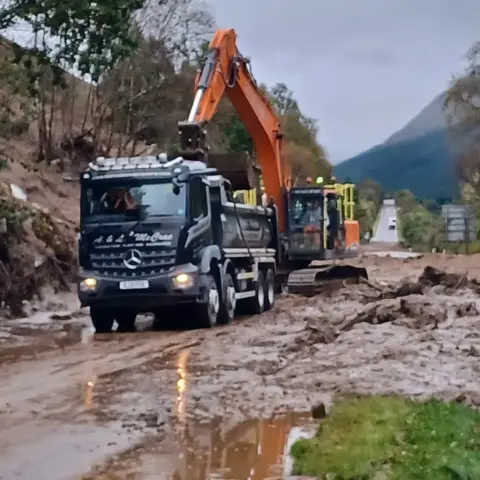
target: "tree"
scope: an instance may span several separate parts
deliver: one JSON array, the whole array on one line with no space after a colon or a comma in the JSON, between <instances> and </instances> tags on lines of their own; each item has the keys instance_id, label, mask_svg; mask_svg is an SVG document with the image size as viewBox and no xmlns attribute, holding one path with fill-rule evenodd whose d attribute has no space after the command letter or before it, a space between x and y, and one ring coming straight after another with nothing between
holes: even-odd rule
<instances>
[{"instance_id":1,"label":"tree","mask_svg":"<svg viewBox=\"0 0 480 480\"><path fill-rule=\"evenodd\" d=\"M411 192L407 190L400 190L395 195L395 199L396 203L399 208L399 224L404 243L409 246L419 247L423 246L429 249L434 247L437 248L444 242L443 219L439 214L428 210L421 202L419 202Z\"/></svg>"},{"instance_id":2,"label":"tree","mask_svg":"<svg viewBox=\"0 0 480 480\"><path fill-rule=\"evenodd\" d=\"M325 152L317 140L318 128L315 120L303 114L300 110L298 103L295 99L293 94L284 83L278 83L270 89L267 89L267 95L273 107L279 115L285 137L287 157L291 168L293 181L301 181L308 176L314 177L321 176L326 179L329 179L331 175L331 166L327 160Z\"/></svg>"},{"instance_id":3,"label":"tree","mask_svg":"<svg viewBox=\"0 0 480 480\"><path fill-rule=\"evenodd\" d=\"M456 166L456 171L459 178L464 184L468 184L476 193L476 195L480 197L480 146L473 146L472 148L459 156Z\"/></svg>"},{"instance_id":4,"label":"tree","mask_svg":"<svg viewBox=\"0 0 480 480\"><path fill-rule=\"evenodd\" d=\"M269 94L272 102L276 110L281 116L294 112L300 115L300 113L297 101L293 98L293 92L289 89L285 83L278 83L269 90Z\"/></svg>"},{"instance_id":5,"label":"tree","mask_svg":"<svg viewBox=\"0 0 480 480\"><path fill-rule=\"evenodd\" d=\"M41 0L32 6L28 0L12 0L0 17L0 28L4 28L19 20L28 22L34 33L34 47L29 49L15 47L12 62L24 66L30 74L31 96L36 107L38 120L38 144L37 159L49 161L63 155L59 148L60 144L70 158L86 159L96 154L109 154L114 146L117 154L133 154L139 141L159 141L160 145L168 147L166 138L176 138L176 122L185 115L187 98L191 93L195 69L190 64L203 40L200 36L211 30L213 19L207 11L202 15L200 3L195 0L162 0L158 2L142 0L124 0L112 3L102 0L95 3L51 0ZM71 68L84 79L87 84L65 72ZM154 13L155 22L148 16ZM148 27L149 34L143 34Z\"/></svg>"},{"instance_id":6,"label":"tree","mask_svg":"<svg viewBox=\"0 0 480 480\"><path fill-rule=\"evenodd\" d=\"M418 204L418 203L414 195L408 190L399 190L395 195L395 202L397 206L401 209L406 212L406 211L414 209Z\"/></svg>"},{"instance_id":7,"label":"tree","mask_svg":"<svg viewBox=\"0 0 480 480\"><path fill-rule=\"evenodd\" d=\"M143 7L145 0L121 0L115 3L105 0L90 2L83 0L41 0L33 2L26 0L11 0L0 14L0 31L20 22L28 24L33 32L33 46L29 48L22 48L13 44L13 56L10 60L12 64L23 65L28 72L30 83L29 88L34 106L37 111L38 141L37 159L51 161L58 155L57 147L58 141L54 134L58 104L66 105L65 94L68 86L66 70L75 70L95 83L99 81L102 74L131 53L135 47L135 37L131 27L131 20L135 12Z\"/></svg>"},{"instance_id":8,"label":"tree","mask_svg":"<svg viewBox=\"0 0 480 480\"><path fill-rule=\"evenodd\" d=\"M455 77L451 83L450 87L447 91L444 102L444 108L449 118L451 126L464 128L480 125L480 105L479 101L480 91L480 42L476 42L469 50L467 54L468 65L462 75Z\"/></svg>"},{"instance_id":9,"label":"tree","mask_svg":"<svg viewBox=\"0 0 480 480\"><path fill-rule=\"evenodd\" d=\"M97 81L104 70L130 54L135 47L135 39L130 28L133 14L144 7L145 0L119 0L115 2L108 0L98 0L94 2L83 0L37 0L33 2L26 0L11 0L0 13L0 30L4 30L20 21L29 24L35 36L33 51L40 62L45 61L66 69L75 67L83 75L90 74L93 81Z\"/></svg>"},{"instance_id":10,"label":"tree","mask_svg":"<svg viewBox=\"0 0 480 480\"><path fill-rule=\"evenodd\" d=\"M293 181L301 181L308 176L321 176L327 179L331 176L331 167L326 158L325 152L316 139L318 130L314 120L302 114L292 93L284 83L278 83L270 89L264 85L260 84L259 89L262 94L266 96L279 118L285 138L285 153L290 165ZM222 101L219 108L224 114L219 115L220 110L215 118L216 123L219 116L222 117L220 121L222 132L222 140L218 146L222 146L228 151L234 152L245 151L253 154L253 142L244 125L238 118L230 104ZM209 126L209 136L212 132L213 127Z\"/></svg>"},{"instance_id":11,"label":"tree","mask_svg":"<svg viewBox=\"0 0 480 480\"><path fill-rule=\"evenodd\" d=\"M231 152L247 152L252 155L254 154L254 148L253 141L242 122L233 114L229 121L225 126L224 131L224 141L225 141L227 150Z\"/></svg>"},{"instance_id":12,"label":"tree","mask_svg":"<svg viewBox=\"0 0 480 480\"><path fill-rule=\"evenodd\" d=\"M370 232L372 231L378 215L383 198L383 194L381 186L372 180L367 179L358 185L355 191L355 217L359 223L362 232Z\"/></svg>"},{"instance_id":13,"label":"tree","mask_svg":"<svg viewBox=\"0 0 480 480\"><path fill-rule=\"evenodd\" d=\"M143 33L163 42L168 50L177 68L184 62L193 63L205 52L209 42L205 38L210 38L213 34L215 26L215 20L206 3L202 0L146 0L143 8L137 15L137 20Z\"/></svg>"},{"instance_id":14,"label":"tree","mask_svg":"<svg viewBox=\"0 0 480 480\"><path fill-rule=\"evenodd\" d=\"M480 195L480 103L480 42L475 42L467 53L468 66L462 74L454 78L445 97L444 108L448 116L451 134L456 142L462 146L463 153L458 155L455 167L459 180L464 184L470 185L479 197Z\"/></svg>"}]
</instances>

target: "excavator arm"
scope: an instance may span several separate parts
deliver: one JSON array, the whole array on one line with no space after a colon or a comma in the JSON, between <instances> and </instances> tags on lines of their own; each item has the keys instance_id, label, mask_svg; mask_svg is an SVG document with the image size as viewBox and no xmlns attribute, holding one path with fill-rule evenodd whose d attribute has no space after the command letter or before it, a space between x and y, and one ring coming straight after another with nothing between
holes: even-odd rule
<instances>
[{"instance_id":1,"label":"excavator arm","mask_svg":"<svg viewBox=\"0 0 480 480\"><path fill-rule=\"evenodd\" d=\"M209 45L209 51L203 68L197 77L194 101L187 121L178 123L182 152L188 152L196 158L202 158L207 151L205 126L212 119L223 96L227 96L252 139L258 163L261 167L265 189L268 196L272 197L278 209L279 231L286 232L286 213L283 207L283 190L289 187L289 169L283 151L283 136L278 118L265 96L258 87L249 69L249 61L239 53L236 43L236 32L232 29L219 29L215 34Z\"/></svg>"}]
</instances>

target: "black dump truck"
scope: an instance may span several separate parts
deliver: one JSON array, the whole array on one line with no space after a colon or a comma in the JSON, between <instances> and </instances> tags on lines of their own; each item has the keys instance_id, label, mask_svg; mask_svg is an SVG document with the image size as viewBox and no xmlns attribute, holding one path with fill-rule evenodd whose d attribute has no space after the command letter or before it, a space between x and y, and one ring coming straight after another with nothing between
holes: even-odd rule
<instances>
[{"instance_id":1,"label":"black dump truck","mask_svg":"<svg viewBox=\"0 0 480 480\"><path fill-rule=\"evenodd\" d=\"M89 306L92 323L97 332L110 332L116 320L119 330L133 331L137 314L152 312L158 321L187 318L198 326L207 328L231 322L237 310L250 314L260 313L273 307L278 245L277 217L275 209L236 203L230 182L215 169L202 162L180 158L169 159L164 155L157 156L118 158L98 158L80 175L81 191L81 212L79 242L79 263L78 295L82 306Z\"/></svg>"}]
</instances>

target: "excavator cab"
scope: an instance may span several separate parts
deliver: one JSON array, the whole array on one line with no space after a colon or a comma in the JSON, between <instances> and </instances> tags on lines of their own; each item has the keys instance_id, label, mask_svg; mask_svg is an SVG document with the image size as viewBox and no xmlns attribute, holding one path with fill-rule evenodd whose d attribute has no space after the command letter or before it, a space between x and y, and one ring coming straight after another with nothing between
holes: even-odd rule
<instances>
[{"instance_id":1,"label":"excavator cab","mask_svg":"<svg viewBox=\"0 0 480 480\"><path fill-rule=\"evenodd\" d=\"M289 215L288 222L288 240L289 245L288 254L290 260L298 261L303 260L325 260L327 251L342 248L342 220L336 193L326 190L321 186L311 185L302 187L292 187L288 194Z\"/></svg>"}]
</instances>

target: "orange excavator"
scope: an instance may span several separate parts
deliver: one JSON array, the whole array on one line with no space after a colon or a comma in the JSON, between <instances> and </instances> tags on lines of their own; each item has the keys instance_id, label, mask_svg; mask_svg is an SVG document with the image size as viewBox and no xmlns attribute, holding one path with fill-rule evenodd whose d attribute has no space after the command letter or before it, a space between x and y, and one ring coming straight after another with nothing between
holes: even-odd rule
<instances>
[{"instance_id":1,"label":"orange excavator","mask_svg":"<svg viewBox=\"0 0 480 480\"><path fill-rule=\"evenodd\" d=\"M288 291L292 293L306 293L318 290L326 280L335 279L367 277L366 269L337 263L336 260L356 257L359 240L359 224L353 218L353 186L340 184L326 185L308 183L301 186L292 186L289 164L284 152L284 139L279 118L251 74L249 60L240 54L236 42L236 32L232 29L220 29L213 35L202 69L198 72L195 84L195 96L187 121L178 123L182 156L188 159L203 160L231 181L235 190L249 189L260 184L255 179L255 166L246 154L231 154L215 155L208 152L206 127L213 117L223 96L227 96L252 139L255 151L256 162L259 166L269 206L276 209L278 221L279 239L277 263L279 278L287 280ZM328 264L318 264L322 261L335 262Z\"/></svg>"}]
</instances>

